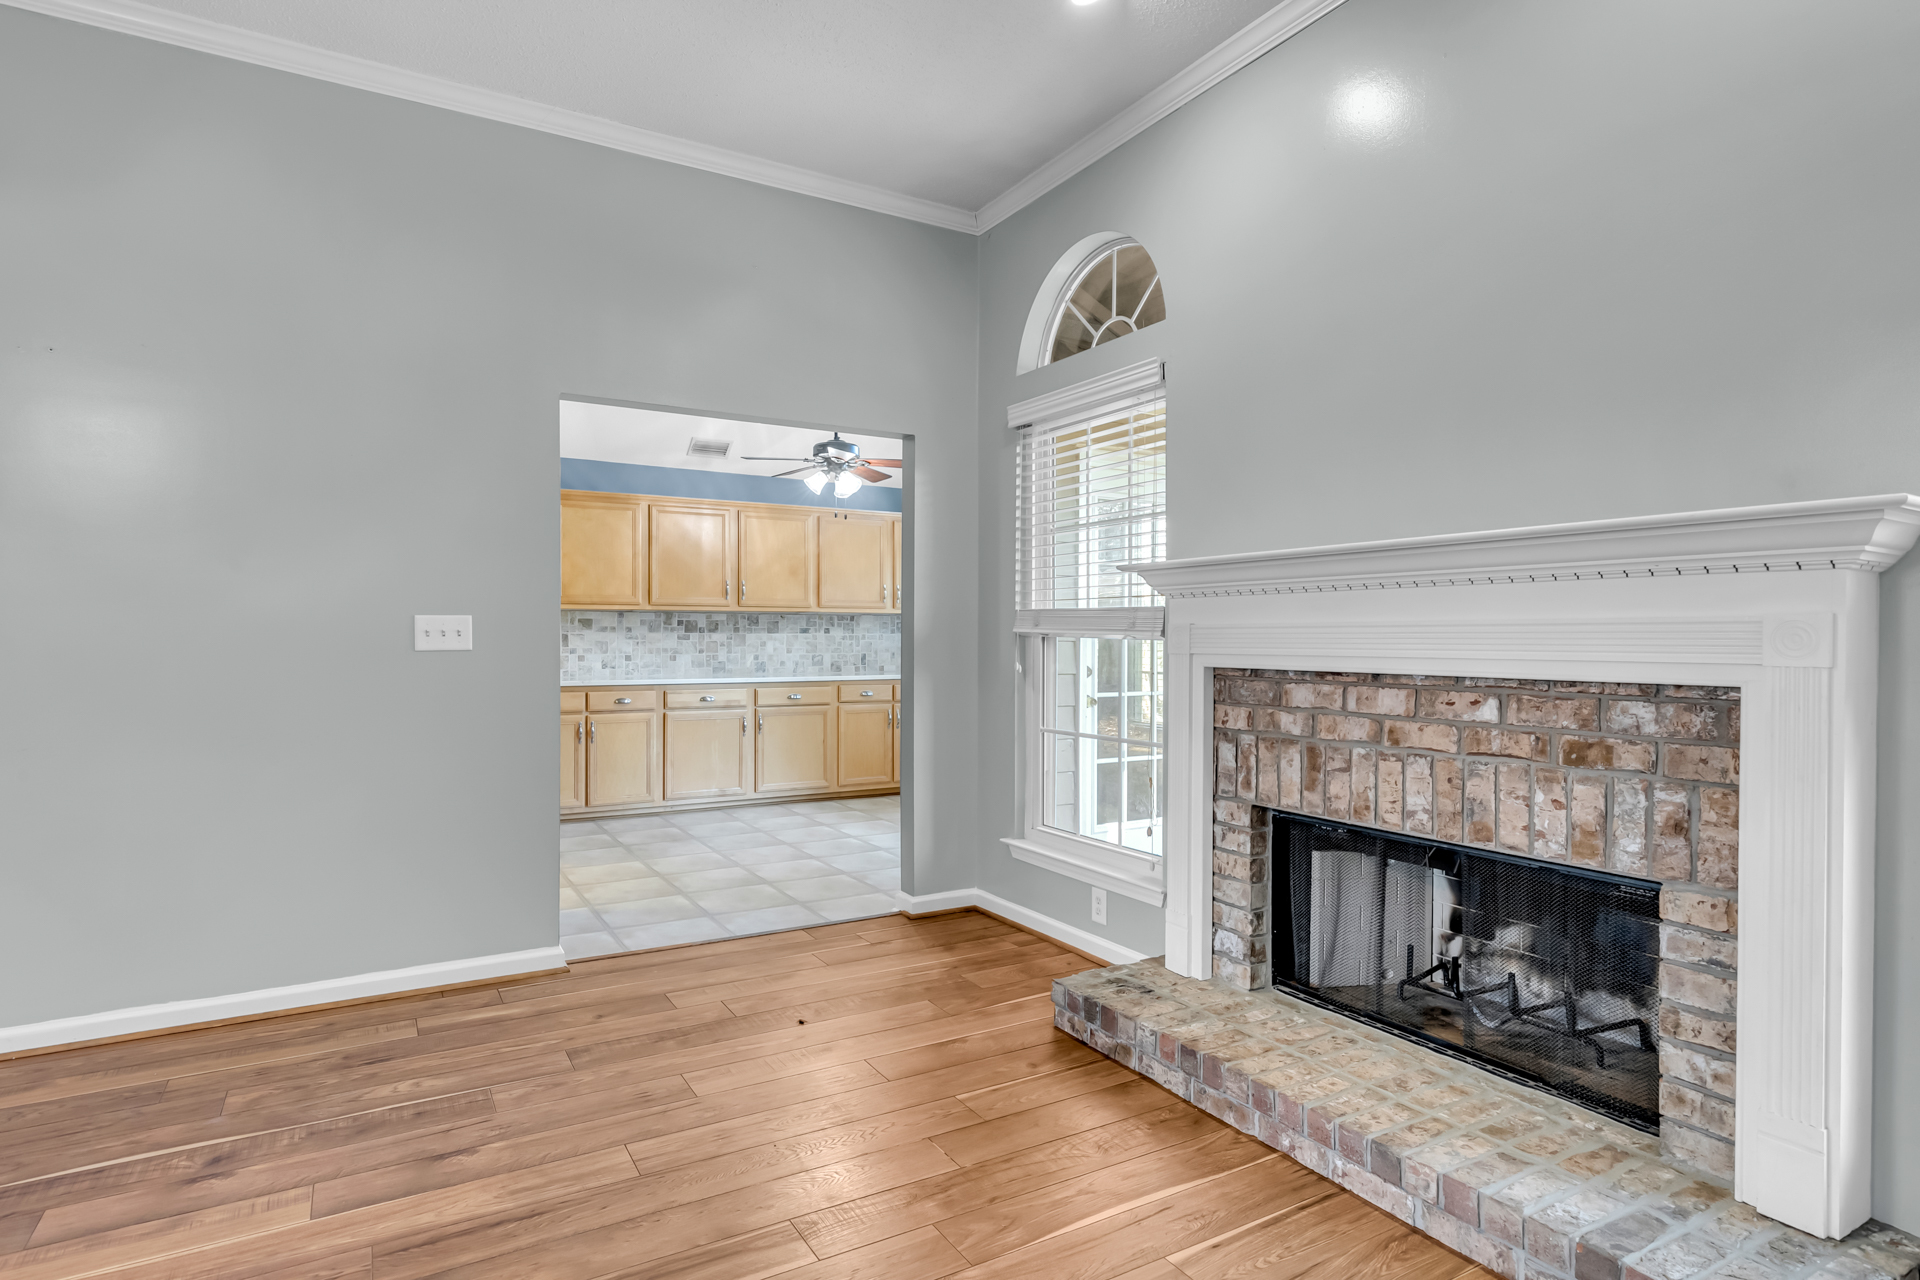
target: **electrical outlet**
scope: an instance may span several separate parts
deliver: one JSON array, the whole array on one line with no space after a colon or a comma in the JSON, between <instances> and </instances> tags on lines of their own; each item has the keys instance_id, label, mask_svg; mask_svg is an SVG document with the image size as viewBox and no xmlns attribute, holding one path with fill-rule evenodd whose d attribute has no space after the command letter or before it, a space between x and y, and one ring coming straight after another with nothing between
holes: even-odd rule
<instances>
[{"instance_id":1,"label":"electrical outlet","mask_svg":"<svg viewBox=\"0 0 1920 1280\"><path fill-rule=\"evenodd\" d=\"M472 615L414 615L414 647L416 651L435 650L472 650Z\"/></svg>"},{"instance_id":2,"label":"electrical outlet","mask_svg":"<svg viewBox=\"0 0 1920 1280\"><path fill-rule=\"evenodd\" d=\"M1108 923L1107 908L1107 891L1103 888L1096 887L1091 890L1091 918L1094 923L1103 925Z\"/></svg>"}]
</instances>

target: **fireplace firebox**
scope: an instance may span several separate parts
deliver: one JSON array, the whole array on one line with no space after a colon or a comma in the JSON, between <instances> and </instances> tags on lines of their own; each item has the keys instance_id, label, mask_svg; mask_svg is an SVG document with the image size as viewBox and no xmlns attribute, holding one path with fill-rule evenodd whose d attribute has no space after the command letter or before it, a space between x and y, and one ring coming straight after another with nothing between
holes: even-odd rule
<instances>
[{"instance_id":1,"label":"fireplace firebox","mask_svg":"<svg viewBox=\"0 0 1920 1280\"><path fill-rule=\"evenodd\" d=\"M1658 1013L1659 884L1272 811L1272 844L1279 860L1272 880L1273 980L1305 998L1553 1092L1652 1133L1659 1129Z\"/></svg>"}]
</instances>

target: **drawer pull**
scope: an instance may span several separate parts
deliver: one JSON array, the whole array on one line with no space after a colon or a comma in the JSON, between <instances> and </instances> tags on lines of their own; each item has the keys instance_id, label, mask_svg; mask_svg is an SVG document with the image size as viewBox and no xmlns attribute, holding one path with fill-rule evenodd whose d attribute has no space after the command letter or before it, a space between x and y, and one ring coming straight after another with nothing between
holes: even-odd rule
<instances>
[{"instance_id":1,"label":"drawer pull","mask_svg":"<svg viewBox=\"0 0 1920 1280\"><path fill-rule=\"evenodd\" d=\"M704 702L712 702L716 701L716 695L700 695L699 701Z\"/></svg>"},{"instance_id":2,"label":"drawer pull","mask_svg":"<svg viewBox=\"0 0 1920 1280\"><path fill-rule=\"evenodd\" d=\"M869 690L862 690L860 696L865 697L870 697L874 696L873 691Z\"/></svg>"},{"instance_id":3,"label":"drawer pull","mask_svg":"<svg viewBox=\"0 0 1920 1280\"><path fill-rule=\"evenodd\" d=\"M632 700L630 697L622 697L614 699L615 704L620 705L630 704Z\"/></svg>"},{"instance_id":4,"label":"drawer pull","mask_svg":"<svg viewBox=\"0 0 1920 1280\"><path fill-rule=\"evenodd\" d=\"M804 695L800 693L791 693L786 696L790 700L802 700Z\"/></svg>"}]
</instances>

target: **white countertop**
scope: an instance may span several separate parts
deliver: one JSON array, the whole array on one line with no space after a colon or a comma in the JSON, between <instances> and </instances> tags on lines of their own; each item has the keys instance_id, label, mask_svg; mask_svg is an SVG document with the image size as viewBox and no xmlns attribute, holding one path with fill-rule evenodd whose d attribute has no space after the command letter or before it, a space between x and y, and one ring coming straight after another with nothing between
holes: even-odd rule
<instances>
[{"instance_id":1,"label":"white countertop","mask_svg":"<svg viewBox=\"0 0 1920 1280\"><path fill-rule=\"evenodd\" d=\"M789 677L767 676L727 677L689 677L624 680L600 680L563 682L561 688L646 687L728 685L777 685L823 683L891 682L901 679L899 673Z\"/></svg>"}]
</instances>

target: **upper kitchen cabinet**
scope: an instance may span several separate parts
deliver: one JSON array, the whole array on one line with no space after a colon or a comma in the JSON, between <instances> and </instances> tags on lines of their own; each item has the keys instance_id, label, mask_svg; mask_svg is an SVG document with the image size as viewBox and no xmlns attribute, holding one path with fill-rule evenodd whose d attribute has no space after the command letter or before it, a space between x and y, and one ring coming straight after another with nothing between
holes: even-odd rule
<instances>
[{"instance_id":1,"label":"upper kitchen cabinet","mask_svg":"<svg viewBox=\"0 0 1920 1280\"><path fill-rule=\"evenodd\" d=\"M898 519L885 515L850 512L823 512L818 521L818 606L822 609L875 612L891 611L894 607L893 574L893 528Z\"/></svg>"},{"instance_id":2,"label":"upper kitchen cabinet","mask_svg":"<svg viewBox=\"0 0 1920 1280\"><path fill-rule=\"evenodd\" d=\"M734 605L737 534L734 508L730 506L657 501L648 506L649 581L648 600L654 608L728 609Z\"/></svg>"},{"instance_id":3,"label":"upper kitchen cabinet","mask_svg":"<svg viewBox=\"0 0 1920 1280\"><path fill-rule=\"evenodd\" d=\"M630 609L646 606L646 503L625 495L564 491L561 495L562 533L562 605L566 607Z\"/></svg>"},{"instance_id":4,"label":"upper kitchen cabinet","mask_svg":"<svg viewBox=\"0 0 1920 1280\"><path fill-rule=\"evenodd\" d=\"M765 610L811 610L814 606L813 568L817 558L817 514L798 508L742 506L737 513L738 569L735 579L735 597L739 608Z\"/></svg>"}]
</instances>

